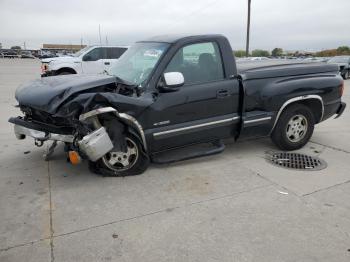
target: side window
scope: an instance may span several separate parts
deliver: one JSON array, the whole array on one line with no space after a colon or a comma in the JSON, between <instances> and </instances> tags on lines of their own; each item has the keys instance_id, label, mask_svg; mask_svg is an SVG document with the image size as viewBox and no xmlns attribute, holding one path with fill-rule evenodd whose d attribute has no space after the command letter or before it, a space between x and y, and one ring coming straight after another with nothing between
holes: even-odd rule
<instances>
[{"instance_id":1,"label":"side window","mask_svg":"<svg viewBox=\"0 0 350 262\"><path fill-rule=\"evenodd\" d=\"M224 76L222 62L218 45L214 42L208 42L202 43L188 45L178 50L166 68L165 72L181 72L184 76L185 84L201 83L218 80L224 79Z\"/></svg>"},{"instance_id":2,"label":"side window","mask_svg":"<svg viewBox=\"0 0 350 262\"><path fill-rule=\"evenodd\" d=\"M128 49L126 48L109 47L108 47L107 50L107 59L117 59Z\"/></svg>"},{"instance_id":3,"label":"side window","mask_svg":"<svg viewBox=\"0 0 350 262\"><path fill-rule=\"evenodd\" d=\"M92 50L91 51L84 55L83 60L84 61L96 61L100 59L102 59L102 48L96 48Z\"/></svg>"}]
</instances>

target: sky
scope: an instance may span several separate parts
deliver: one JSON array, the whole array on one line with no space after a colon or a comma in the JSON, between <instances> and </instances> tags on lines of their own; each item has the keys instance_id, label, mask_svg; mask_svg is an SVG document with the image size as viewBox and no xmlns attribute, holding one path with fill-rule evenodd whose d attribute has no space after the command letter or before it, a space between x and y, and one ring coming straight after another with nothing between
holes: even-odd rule
<instances>
[{"instance_id":1,"label":"sky","mask_svg":"<svg viewBox=\"0 0 350 262\"><path fill-rule=\"evenodd\" d=\"M108 44L123 45L129 45L136 41L156 35L173 34L196 34L219 33L228 37L234 50L245 49L247 14L247 0L100 0L0 0L0 42L5 49L13 45L19 45L23 46L25 41L27 48L41 48L43 43L80 44L81 40L88 45L99 44L99 24L101 29L102 44L105 44L107 38ZM277 46L286 50L301 50L314 51L346 45L350 45L350 0L252 0L251 9L251 49L264 49L271 50Z\"/></svg>"}]
</instances>

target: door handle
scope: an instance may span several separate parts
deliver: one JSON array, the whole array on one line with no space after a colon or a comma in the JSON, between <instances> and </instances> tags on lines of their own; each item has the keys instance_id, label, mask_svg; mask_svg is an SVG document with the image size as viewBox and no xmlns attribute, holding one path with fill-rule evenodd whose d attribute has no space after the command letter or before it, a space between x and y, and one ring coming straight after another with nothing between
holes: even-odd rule
<instances>
[{"instance_id":1,"label":"door handle","mask_svg":"<svg viewBox=\"0 0 350 262\"><path fill-rule=\"evenodd\" d=\"M220 98L228 96L229 94L228 90L222 89L223 90L218 90L217 93L217 97Z\"/></svg>"},{"instance_id":2,"label":"door handle","mask_svg":"<svg viewBox=\"0 0 350 262\"><path fill-rule=\"evenodd\" d=\"M105 65L110 65L110 62L104 62Z\"/></svg>"}]
</instances>

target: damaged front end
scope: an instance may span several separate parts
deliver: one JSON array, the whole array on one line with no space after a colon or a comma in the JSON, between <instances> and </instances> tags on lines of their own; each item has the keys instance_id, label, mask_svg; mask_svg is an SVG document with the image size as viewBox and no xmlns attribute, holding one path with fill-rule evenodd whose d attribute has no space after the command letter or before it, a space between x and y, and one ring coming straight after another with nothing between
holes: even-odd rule
<instances>
[{"instance_id":1,"label":"damaged front end","mask_svg":"<svg viewBox=\"0 0 350 262\"><path fill-rule=\"evenodd\" d=\"M80 123L78 123L74 126L57 126L37 121L24 117L10 118L9 122L14 124L14 133L18 139L24 139L28 136L34 138L35 144L40 147L47 141L53 141L55 147L58 142L65 142L67 151L75 151L83 158L88 159L92 161L96 161L106 154L113 148L113 144L105 128L101 125L97 115L102 113L113 112L118 112L114 109L110 107L108 108L101 108L80 116ZM45 156L46 160L52 154L54 147L51 147L49 151Z\"/></svg>"},{"instance_id":2,"label":"damaged front end","mask_svg":"<svg viewBox=\"0 0 350 262\"><path fill-rule=\"evenodd\" d=\"M125 82L117 77L100 75L96 76L74 76L52 77L33 81L19 87L16 91L16 99L24 116L10 118L9 122L13 124L16 137L21 140L31 136L35 141L35 145L41 146L47 141L53 141L44 158L48 159L53 152L58 142L65 142L65 149L68 153L73 152L74 159L86 159L95 163L113 149L113 152L126 152L126 129L132 129L144 150L146 150L146 143L144 134L141 126L133 116L122 112L129 112L134 115L138 115L153 101L150 95L141 96L138 88L131 84Z\"/></svg>"},{"instance_id":3,"label":"damaged front end","mask_svg":"<svg viewBox=\"0 0 350 262\"><path fill-rule=\"evenodd\" d=\"M42 146L47 141L53 141L53 144L48 148L48 152L43 156L48 160L58 142L65 142L65 149L68 153L69 158L74 165L80 161L76 160L82 158L95 162L99 160L113 149L121 151L125 150L123 135L126 126L133 128L142 141L145 150L146 147L145 138L142 128L133 117L124 113L120 113L112 107L103 107L81 114L77 120L65 121L66 124L68 122L75 123L71 126L56 125L61 119L55 119L55 125L42 122L28 117L28 114L24 117L9 118L9 122L14 124L14 133L18 139L24 139L28 137L34 138L36 146Z\"/></svg>"}]
</instances>

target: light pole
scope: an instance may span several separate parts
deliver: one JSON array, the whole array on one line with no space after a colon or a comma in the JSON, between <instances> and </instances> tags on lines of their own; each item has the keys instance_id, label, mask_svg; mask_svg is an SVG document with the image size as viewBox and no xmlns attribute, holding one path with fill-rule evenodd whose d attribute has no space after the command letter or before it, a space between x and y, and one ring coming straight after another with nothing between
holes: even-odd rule
<instances>
[{"instance_id":1,"label":"light pole","mask_svg":"<svg viewBox=\"0 0 350 262\"><path fill-rule=\"evenodd\" d=\"M99 23L99 36L100 46L102 46L101 34L101 30L100 25Z\"/></svg>"},{"instance_id":2,"label":"light pole","mask_svg":"<svg viewBox=\"0 0 350 262\"><path fill-rule=\"evenodd\" d=\"M247 24L247 28L246 45L246 57L250 56L249 55L249 46L250 30L250 20L251 4L251 0L248 0L248 13Z\"/></svg>"}]
</instances>

